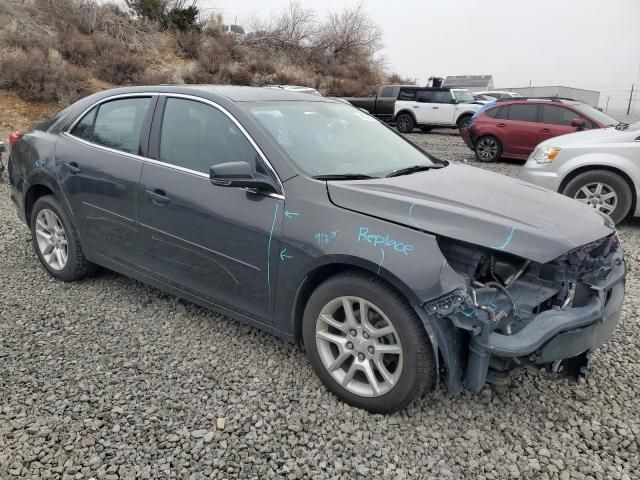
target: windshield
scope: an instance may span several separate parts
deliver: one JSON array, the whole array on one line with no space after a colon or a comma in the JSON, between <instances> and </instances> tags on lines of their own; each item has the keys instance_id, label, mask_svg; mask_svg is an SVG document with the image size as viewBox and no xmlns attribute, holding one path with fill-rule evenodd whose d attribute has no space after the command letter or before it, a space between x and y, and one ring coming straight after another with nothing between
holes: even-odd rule
<instances>
[{"instance_id":1,"label":"windshield","mask_svg":"<svg viewBox=\"0 0 640 480\"><path fill-rule=\"evenodd\" d=\"M475 100L472 94L469 90L452 90L452 92L457 100L462 103L467 102L474 102Z\"/></svg>"},{"instance_id":2,"label":"windshield","mask_svg":"<svg viewBox=\"0 0 640 480\"><path fill-rule=\"evenodd\" d=\"M586 115L592 119L606 126L617 126L620 122L611 117L604 113L588 105L580 103L577 103L572 105L575 109Z\"/></svg>"},{"instance_id":3,"label":"windshield","mask_svg":"<svg viewBox=\"0 0 640 480\"><path fill-rule=\"evenodd\" d=\"M356 174L379 177L393 171L416 165L433 165L434 163L427 155L382 124L373 117L349 105L335 103L294 101L296 102L271 102L249 103L248 109L270 136L278 143L300 170L311 176Z\"/></svg>"}]
</instances>

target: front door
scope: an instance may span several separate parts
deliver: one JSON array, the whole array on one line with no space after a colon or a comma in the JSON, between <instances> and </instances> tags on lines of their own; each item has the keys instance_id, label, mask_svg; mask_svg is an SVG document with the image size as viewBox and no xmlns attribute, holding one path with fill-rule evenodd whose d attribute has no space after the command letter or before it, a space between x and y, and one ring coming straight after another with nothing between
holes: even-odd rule
<instances>
[{"instance_id":1,"label":"front door","mask_svg":"<svg viewBox=\"0 0 640 480\"><path fill-rule=\"evenodd\" d=\"M142 131L146 116L151 114L152 96L122 98L103 102L84 115L70 131L60 136L56 146L56 175L75 218L84 246L89 249L88 255L96 254L127 265L134 265L140 260L137 240L138 228L138 211L136 190L144 162L138 154L142 136L149 134Z\"/></svg>"},{"instance_id":2,"label":"front door","mask_svg":"<svg viewBox=\"0 0 640 480\"><path fill-rule=\"evenodd\" d=\"M209 170L212 165L234 161L248 161L258 175L268 175L262 159L241 130L225 113L210 104L182 98L168 98L158 106L153 128L151 154L156 159L144 162L140 188L140 221L145 233L147 253L146 269L174 286L265 323L271 322L284 202L282 196L257 193L245 189L216 186L209 181Z\"/></svg>"},{"instance_id":3,"label":"front door","mask_svg":"<svg viewBox=\"0 0 640 480\"><path fill-rule=\"evenodd\" d=\"M542 122L540 126L540 142L557 136L575 132L579 129L570 125L573 119L580 119L585 121L585 127L591 127L591 122L570 109L556 105L542 105Z\"/></svg>"},{"instance_id":4,"label":"front door","mask_svg":"<svg viewBox=\"0 0 640 480\"><path fill-rule=\"evenodd\" d=\"M434 90L430 105L431 109L431 113L434 123L449 126L454 124L454 120L456 109L456 105L452 102L454 99L450 90Z\"/></svg>"}]
</instances>

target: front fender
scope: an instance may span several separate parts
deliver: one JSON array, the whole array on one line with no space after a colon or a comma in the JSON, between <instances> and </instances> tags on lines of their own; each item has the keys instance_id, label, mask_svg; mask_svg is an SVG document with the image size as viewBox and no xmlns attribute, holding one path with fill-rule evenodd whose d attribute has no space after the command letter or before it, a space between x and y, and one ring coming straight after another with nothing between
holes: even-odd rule
<instances>
[{"instance_id":1,"label":"front fender","mask_svg":"<svg viewBox=\"0 0 640 480\"><path fill-rule=\"evenodd\" d=\"M558 173L561 179L561 187L567 184L567 178L571 178L572 174L578 170L584 170L586 166L595 169L602 167L618 170L628 177L636 186L640 178L640 171L638 165L632 161L630 156L625 156L609 152L599 152L590 152L574 156L561 164L558 169Z\"/></svg>"}]
</instances>

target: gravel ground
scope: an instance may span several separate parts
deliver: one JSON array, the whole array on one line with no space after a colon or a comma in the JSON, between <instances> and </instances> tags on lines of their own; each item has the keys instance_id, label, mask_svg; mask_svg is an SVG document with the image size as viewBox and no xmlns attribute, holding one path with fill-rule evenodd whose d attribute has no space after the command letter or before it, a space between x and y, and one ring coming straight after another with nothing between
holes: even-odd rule
<instances>
[{"instance_id":1,"label":"gravel ground","mask_svg":"<svg viewBox=\"0 0 640 480\"><path fill-rule=\"evenodd\" d=\"M640 390L639 290L640 221L624 227L621 232L630 268L622 322L612 338L594 355L592 373L586 382L551 381L528 373L516 378L511 386L486 388L479 396L448 397L440 390L433 397L394 416L371 415L338 402L316 379L300 348L113 273L104 272L74 285L53 281L37 263L26 228L20 223L9 201L6 184L0 187L0 478L132 478L300 478L569 479L626 479L639 478ZM457 134L449 133L415 134L411 137L445 159L475 162ZM506 162L482 167L517 176L520 164Z\"/></svg>"}]
</instances>

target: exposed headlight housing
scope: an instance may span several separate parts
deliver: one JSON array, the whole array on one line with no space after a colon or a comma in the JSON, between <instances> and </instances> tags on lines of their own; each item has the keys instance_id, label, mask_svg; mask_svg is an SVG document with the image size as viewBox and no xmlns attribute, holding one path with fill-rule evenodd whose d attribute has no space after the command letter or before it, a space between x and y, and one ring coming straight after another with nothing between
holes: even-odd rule
<instances>
[{"instance_id":1,"label":"exposed headlight housing","mask_svg":"<svg viewBox=\"0 0 640 480\"><path fill-rule=\"evenodd\" d=\"M540 164L544 163L548 163L552 161L556 158L559 153L561 149L557 147L547 147L545 148L536 148L532 154L531 153L531 158Z\"/></svg>"}]
</instances>

